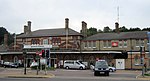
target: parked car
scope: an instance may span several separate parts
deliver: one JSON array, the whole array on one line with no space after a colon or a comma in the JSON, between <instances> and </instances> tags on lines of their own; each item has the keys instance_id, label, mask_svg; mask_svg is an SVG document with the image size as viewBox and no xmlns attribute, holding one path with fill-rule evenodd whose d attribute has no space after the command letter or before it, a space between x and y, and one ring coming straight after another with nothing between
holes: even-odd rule
<instances>
[{"instance_id":1,"label":"parked car","mask_svg":"<svg viewBox=\"0 0 150 81\"><path fill-rule=\"evenodd\" d=\"M116 70L116 68L114 67L109 66L109 71L111 72L115 72Z\"/></svg>"},{"instance_id":2,"label":"parked car","mask_svg":"<svg viewBox=\"0 0 150 81\"><path fill-rule=\"evenodd\" d=\"M97 60L95 64L94 71L94 76L101 75L99 74L103 73L108 76L109 76L109 71L110 73L107 61L103 60Z\"/></svg>"},{"instance_id":3,"label":"parked car","mask_svg":"<svg viewBox=\"0 0 150 81\"><path fill-rule=\"evenodd\" d=\"M64 68L69 69L86 69L86 66L78 60L65 60L64 63Z\"/></svg>"},{"instance_id":4,"label":"parked car","mask_svg":"<svg viewBox=\"0 0 150 81\"><path fill-rule=\"evenodd\" d=\"M90 65L90 68L93 72L94 70L95 65L94 67L94 65Z\"/></svg>"},{"instance_id":5,"label":"parked car","mask_svg":"<svg viewBox=\"0 0 150 81\"><path fill-rule=\"evenodd\" d=\"M13 68L18 68L18 64L17 63L9 62L4 62L3 67L6 68L6 67Z\"/></svg>"},{"instance_id":6,"label":"parked car","mask_svg":"<svg viewBox=\"0 0 150 81\"><path fill-rule=\"evenodd\" d=\"M36 62L32 62L30 66L31 67L39 66L38 65L38 63Z\"/></svg>"}]
</instances>

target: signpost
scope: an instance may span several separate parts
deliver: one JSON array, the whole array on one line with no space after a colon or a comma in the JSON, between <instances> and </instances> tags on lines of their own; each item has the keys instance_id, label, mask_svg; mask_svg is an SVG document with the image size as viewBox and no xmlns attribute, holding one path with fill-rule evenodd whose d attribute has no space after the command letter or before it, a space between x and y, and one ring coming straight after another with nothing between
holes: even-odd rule
<instances>
[{"instance_id":1,"label":"signpost","mask_svg":"<svg viewBox=\"0 0 150 81\"><path fill-rule=\"evenodd\" d=\"M44 56L43 58L45 59L43 60L39 58L37 58L38 62L41 63L39 62L43 63L44 61L45 69L45 76L47 74L46 71L46 65L47 63L46 58L48 58L49 60L49 64L50 66L50 48L52 48L52 45L24 45L24 47L22 48L27 49L41 49L43 50L39 52L38 50L36 53L36 55L41 57ZM37 76L38 74L38 66L37 68ZM43 55L43 51L44 49L44 53ZM25 69L26 70L26 66ZM26 71L25 72L26 75ZM48 50L48 51L47 52L47 50ZM49 57L46 57L47 56ZM40 65L40 64L39 63L39 65Z\"/></svg>"}]
</instances>

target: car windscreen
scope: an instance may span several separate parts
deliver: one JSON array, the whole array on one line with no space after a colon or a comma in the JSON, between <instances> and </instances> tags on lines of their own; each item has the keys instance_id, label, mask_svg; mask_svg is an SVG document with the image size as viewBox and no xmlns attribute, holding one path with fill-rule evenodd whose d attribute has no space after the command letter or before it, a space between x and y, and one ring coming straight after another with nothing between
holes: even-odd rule
<instances>
[{"instance_id":1,"label":"car windscreen","mask_svg":"<svg viewBox=\"0 0 150 81\"><path fill-rule=\"evenodd\" d=\"M95 67L98 68L108 68L108 65L106 61L96 61Z\"/></svg>"}]
</instances>

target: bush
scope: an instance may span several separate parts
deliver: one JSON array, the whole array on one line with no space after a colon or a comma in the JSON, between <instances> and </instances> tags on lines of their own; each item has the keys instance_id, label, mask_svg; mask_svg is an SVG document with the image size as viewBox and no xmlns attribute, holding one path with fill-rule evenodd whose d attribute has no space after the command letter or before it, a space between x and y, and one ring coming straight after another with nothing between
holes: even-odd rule
<instances>
[{"instance_id":1,"label":"bush","mask_svg":"<svg viewBox=\"0 0 150 81\"><path fill-rule=\"evenodd\" d=\"M146 76L150 76L150 74L143 74Z\"/></svg>"}]
</instances>

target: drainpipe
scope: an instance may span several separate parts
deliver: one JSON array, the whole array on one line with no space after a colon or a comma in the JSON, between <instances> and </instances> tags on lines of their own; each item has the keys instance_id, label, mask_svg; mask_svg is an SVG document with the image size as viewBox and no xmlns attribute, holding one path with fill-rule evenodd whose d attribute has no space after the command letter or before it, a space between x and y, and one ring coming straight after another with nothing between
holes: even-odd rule
<instances>
[{"instance_id":1,"label":"drainpipe","mask_svg":"<svg viewBox=\"0 0 150 81\"><path fill-rule=\"evenodd\" d=\"M132 54L133 48L132 43L132 39L130 39L131 49L131 71L133 69L132 64L133 66L132 61Z\"/></svg>"},{"instance_id":2,"label":"drainpipe","mask_svg":"<svg viewBox=\"0 0 150 81\"><path fill-rule=\"evenodd\" d=\"M100 50L100 39L99 41L99 52Z\"/></svg>"}]
</instances>

